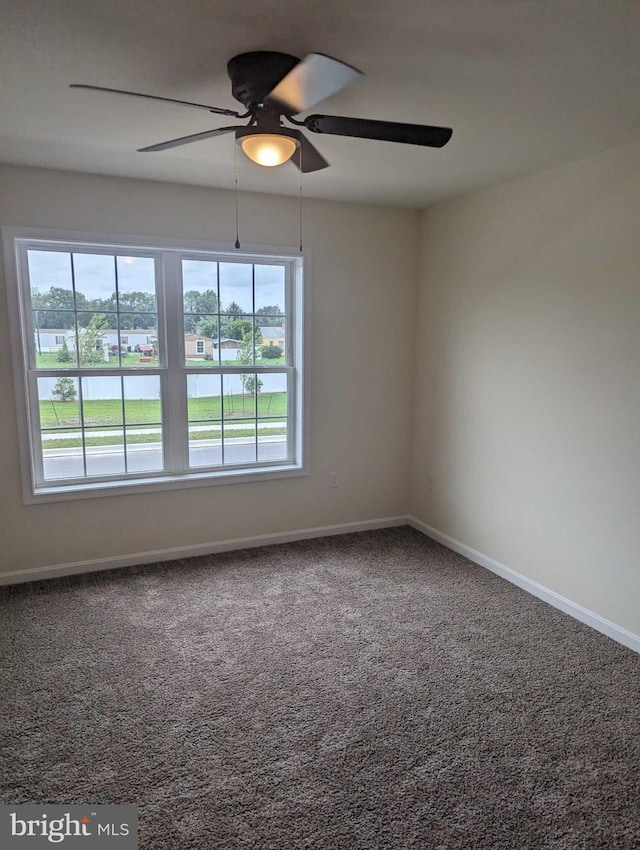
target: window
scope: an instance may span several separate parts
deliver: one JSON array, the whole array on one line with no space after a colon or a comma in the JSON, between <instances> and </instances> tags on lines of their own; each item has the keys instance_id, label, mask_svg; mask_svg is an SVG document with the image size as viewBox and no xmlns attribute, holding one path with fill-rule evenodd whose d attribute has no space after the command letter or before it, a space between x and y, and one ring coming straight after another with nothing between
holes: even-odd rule
<instances>
[{"instance_id":1,"label":"window","mask_svg":"<svg viewBox=\"0 0 640 850\"><path fill-rule=\"evenodd\" d=\"M23 378L18 390L26 501L108 494L123 490L186 486L303 474L303 260L299 253L275 249L231 254L209 244L170 245L154 240L113 239L10 229L4 234L12 307L16 314L14 348L17 370ZM263 357L265 328L276 328L284 341L280 357ZM42 343L55 335L56 346Z\"/></svg>"}]
</instances>

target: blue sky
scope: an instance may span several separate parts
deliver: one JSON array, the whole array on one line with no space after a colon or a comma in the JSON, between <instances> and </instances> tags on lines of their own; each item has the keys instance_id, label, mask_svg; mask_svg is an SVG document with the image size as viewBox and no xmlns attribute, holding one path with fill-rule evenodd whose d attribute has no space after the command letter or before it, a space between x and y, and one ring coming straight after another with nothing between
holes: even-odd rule
<instances>
[{"instance_id":1,"label":"blue sky","mask_svg":"<svg viewBox=\"0 0 640 850\"><path fill-rule=\"evenodd\" d=\"M113 257L108 255L74 253L74 266L76 289L90 299L101 298L108 299L115 290L115 278ZM29 268L31 287L44 292L54 286L71 290L71 263L69 253L29 250ZM220 263L220 296L223 310L234 300L246 312L252 311L251 263ZM118 261L118 286L121 291L154 292L153 260L149 258L119 256ZM284 310L284 267L275 265L255 265L256 291L256 309L269 305L277 305ZM202 291L216 288L216 262L185 260L183 264L184 289Z\"/></svg>"}]
</instances>

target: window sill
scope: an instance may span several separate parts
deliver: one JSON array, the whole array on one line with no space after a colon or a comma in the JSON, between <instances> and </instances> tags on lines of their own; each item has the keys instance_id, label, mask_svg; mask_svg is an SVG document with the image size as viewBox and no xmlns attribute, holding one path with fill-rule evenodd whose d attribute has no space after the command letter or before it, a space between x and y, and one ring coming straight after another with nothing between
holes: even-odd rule
<instances>
[{"instance_id":1,"label":"window sill","mask_svg":"<svg viewBox=\"0 0 640 850\"><path fill-rule=\"evenodd\" d=\"M24 504L39 504L48 502L80 500L102 497L131 495L208 486L226 485L236 483L252 483L263 481L305 476L309 474L308 469L296 464L289 464L281 466L257 467L250 470L245 469L199 472L192 472L180 475L163 475L154 477L135 478L124 480L84 483L58 486L41 486L25 494Z\"/></svg>"}]
</instances>

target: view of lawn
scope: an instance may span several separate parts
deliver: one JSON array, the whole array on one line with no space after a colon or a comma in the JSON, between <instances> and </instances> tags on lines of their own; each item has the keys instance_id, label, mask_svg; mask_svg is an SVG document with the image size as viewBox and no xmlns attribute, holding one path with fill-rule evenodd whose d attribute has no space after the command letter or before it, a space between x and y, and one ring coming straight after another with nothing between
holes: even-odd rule
<instances>
[{"instance_id":1,"label":"view of lawn","mask_svg":"<svg viewBox=\"0 0 640 850\"><path fill-rule=\"evenodd\" d=\"M221 365L224 366L237 366L243 364L237 360L239 359L222 360L220 364L215 360L205 360L201 359L186 359L186 365L190 368L196 367L205 368ZM258 365L266 365L270 366L283 365L285 364L285 358L283 354L280 358L258 359Z\"/></svg>"},{"instance_id":2,"label":"view of lawn","mask_svg":"<svg viewBox=\"0 0 640 850\"><path fill-rule=\"evenodd\" d=\"M40 402L40 422L42 428L79 428L79 405L77 401L59 402L44 400ZM120 399L84 401L84 422L86 426L112 426L122 424L122 404ZM125 413L127 425L148 424L158 423L161 418L160 400L125 400ZM189 399L189 419L192 425L199 420L222 419L221 400L219 396ZM287 410L286 392L265 392L258 395L258 417L285 417ZM225 418L249 419L254 416L254 404L252 396L235 395L224 396Z\"/></svg>"},{"instance_id":3,"label":"view of lawn","mask_svg":"<svg viewBox=\"0 0 640 850\"><path fill-rule=\"evenodd\" d=\"M117 368L129 366L142 367L157 367L158 363L152 360L150 363L139 362L141 355L137 353L130 353L127 355L122 354L122 363L119 365L117 357L110 358L110 360L87 364L82 368ZM38 368L57 369L76 368L77 364L73 361L69 362L59 362L57 353L53 352L36 353L36 365Z\"/></svg>"},{"instance_id":4,"label":"view of lawn","mask_svg":"<svg viewBox=\"0 0 640 850\"><path fill-rule=\"evenodd\" d=\"M117 357L112 358L108 361L87 364L86 368L107 368L134 367L153 368L158 366L158 362L154 360L150 362L140 362L140 358L145 356L136 353L122 354L121 364L118 363ZM76 368L77 364L73 362L60 362L55 352L36 353L36 364L37 368L56 369ZM240 365L237 359L227 360L223 359L219 365L217 361L205 360L201 359L186 359L186 366L190 368L209 368L213 366L235 366ZM264 365L284 365L285 360L284 356L264 361Z\"/></svg>"}]
</instances>

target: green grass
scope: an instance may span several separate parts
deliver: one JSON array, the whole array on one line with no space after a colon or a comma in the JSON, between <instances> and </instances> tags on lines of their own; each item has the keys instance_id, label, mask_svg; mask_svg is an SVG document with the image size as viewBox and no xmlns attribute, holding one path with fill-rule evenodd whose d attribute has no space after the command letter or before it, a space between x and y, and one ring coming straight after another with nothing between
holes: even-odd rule
<instances>
[{"instance_id":1,"label":"green grass","mask_svg":"<svg viewBox=\"0 0 640 850\"><path fill-rule=\"evenodd\" d=\"M64 402L40 401L40 420L42 428L79 428L79 405L77 401L62 403ZM86 426L113 426L122 424L122 405L119 399L84 401L84 421ZM158 423L161 418L160 400L125 400L125 415L127 425ZM193 425L201 420L221 419L221 397L207 397L189 400L189 418ZM285 416L287 405L285 392L266 393L258 395L258 416ZM254 408L253 399L239 395L225 396L225 419L232 418L240 419L253 417Z\"/></svg>"},{"instance_id":2,"label":"green grass","mask_svg":"<svg viewBox=\"0 0 640 850\"><path fill-rule=\"evenodd\" d=\"M140 363L139 358L145 356L135 353L131 353L122 356L122 363L119 364L116 356L108 360L93 364L87 364L85 368L109 368L132 367L153 368L158 366L158 362L152 359L151 363ZM77 368L77 363L73 360L67 363L58 361L56 353L50 352L36 353L36 364L37 368L58 369ZM186 359L186 366L190 368L208 368L219 365L217 361L205 360L201 359ZM274 359L266 359L258 361L258 365L285 365L285 358L284 356ZM222 359L220 366L235 366L240 365L236 359L228 360ZM73 358L75 353L71 352Z\"/></svg>"},{"instance_id":3,"label":"green grass","mask_svg":"<svg viewBox=\"0 0 640 850\"><path fill-rule=\"evenodd\" d=\"M44 449L55 449L78 448L82 446L82 439L75 437L70 437L43 442ZM122 445L121 431L119 437L113 436L86 437L85 442L86 447L107 446L117 446ZM127 444L159 443L160 439L160 434L133 434L127 436ZM222 435L221 428L195 432L190 434L190 441L220 439ZM258 436L280 435L286 434L286 427L276 428L258 428ZM252 429L235 429L226 436L230 438L243 437L254 437L256 432Z\"/></svg>"},{"instance_id":4,"label":"green grass","mask_svg":"<svg viewBox=\"0 0 640 850\"><path fill-rule=\"evenodd\" d=\"M36 364L37 368L58 369L77 368L77 363L73 360L70 362L62 362L58 361L56 353L50 352L36 353ZM122 356L122 367L158 367L157 361L152 360L151 363L140 363L139 358L145 355L140 355L136 353L131 353ZM120 368L117 357L113 357L108 360L93 364L87 364L85 368ZM71 351L71 355L75 358L75 352Z\"/></svg>"},{"instance_id":5,"label":"green grass","mask_svg":"<svg viewBox=\"0 0 640 850\"><path fill-rule=\"evenodd\" d=\"M196 367L207 368L219 365L217 360L210 361L199 358L197 359L186 359L186 365L190 368ZM265 358L257 361L257 365L269 366L282 365L286 364L284 355L278 358L270 359ZM242 365L236 359L228 360L223 359L220 364L222 366L235 366Z\"/></svg>"}]
</instances>

